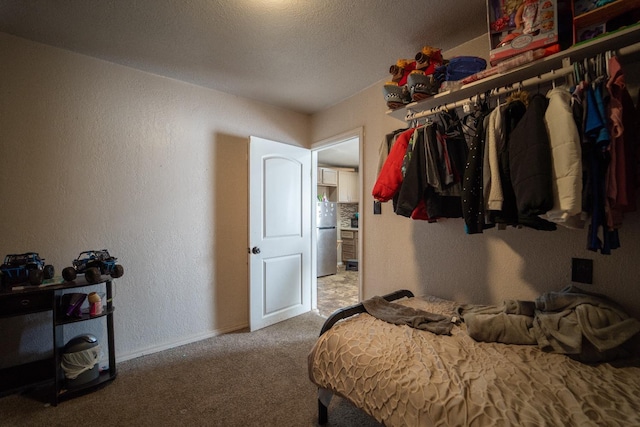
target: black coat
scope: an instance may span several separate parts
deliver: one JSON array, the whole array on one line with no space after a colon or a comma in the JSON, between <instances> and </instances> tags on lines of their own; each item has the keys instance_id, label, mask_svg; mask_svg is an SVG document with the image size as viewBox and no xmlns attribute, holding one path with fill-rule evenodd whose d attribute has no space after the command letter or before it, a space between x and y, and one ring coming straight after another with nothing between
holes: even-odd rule
<instances>
[{"instance_id":1,"label":"black coat","mask_svg":"<svg viewBox=\"0 0 640 427\"><path fill-rule=\"evenodd\" d=\"M552 172L552 161L550 143L548 133L544 119L544 115L549 101L543 94L534 94L531 99L526 112L512 132L509 142L509 154L510 176L516 198L520 225L528 225L527 221L539 222L538 215L545 213L553 207Z\"/></svg>"}]
</instances>

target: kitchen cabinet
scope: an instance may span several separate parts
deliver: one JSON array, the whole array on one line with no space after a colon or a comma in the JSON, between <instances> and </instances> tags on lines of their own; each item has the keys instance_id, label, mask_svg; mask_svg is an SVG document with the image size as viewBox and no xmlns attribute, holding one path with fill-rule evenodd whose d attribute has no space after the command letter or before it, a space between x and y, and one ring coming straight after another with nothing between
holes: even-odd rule
<instances>
[{"instance_id":1,"label":"kitchen cabinet","mask_svg":"<svg viewBox=\"0 0 640 427\"><path fill-rule=\"evenodd\" d=\"M344 230L344 229L340 231L340 237L342 241L342 262L345 263L349 260L358 260L358 231L354 230Z\"/></svg>"},{"instance_id":2,"label":"kitchen cabinet","mask_svg":"<svg viewBox=\"0 0 640 427\"><path fill-rule=\"evenodd\" d=\"M359 201L358 172L352 171L338 170L338 203L358 203Z\"/></svg>"},{"instance_id":3,"label":"kitchen cabinet","mask_svg":"<svg viewBox=\"0 0 640 427\"><path fill-rule=\"evenodd\" d=\"M318 167L317 178L317 185L322 186L332 186L334 187L338 185L338 171L335 169L323 167Z\"/></svg>"}]
</instances>

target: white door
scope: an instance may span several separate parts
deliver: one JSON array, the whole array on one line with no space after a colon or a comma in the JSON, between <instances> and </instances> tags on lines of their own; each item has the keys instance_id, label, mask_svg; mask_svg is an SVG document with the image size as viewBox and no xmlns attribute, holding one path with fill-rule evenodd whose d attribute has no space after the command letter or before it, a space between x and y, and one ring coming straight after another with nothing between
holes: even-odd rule
<instances>
[{"instance_id":1,"label":"white door","mask_svg":"<svg viewBox=\"0 0 640 427\"><path fill-rule=\"evenodd\" d=\"M249 151L249 268L250 330L256 330L301 314L311 310L311 154L310 150L251 136Z\"/></svg>"}]
</instances>

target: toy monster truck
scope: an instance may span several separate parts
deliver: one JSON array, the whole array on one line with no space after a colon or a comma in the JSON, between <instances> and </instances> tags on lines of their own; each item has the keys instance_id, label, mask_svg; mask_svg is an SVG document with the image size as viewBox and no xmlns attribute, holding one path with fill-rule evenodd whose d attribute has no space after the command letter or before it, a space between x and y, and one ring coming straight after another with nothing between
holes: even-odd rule
<instances>
[{"instance_id":1,"label":"toy monster truck","mask_svg":"<svg viewBox=\"0 0 640 427\"><path fill-rule=\"evenodd\" d=\"M15 284L28 282L31 285L40 285L44 279L51 279L55 273L55 268L51 265L46 265L43 259L39 257L38 253L32 252L21 254L14 254L6 255L3 263L0 267L0 273L2 286L10 286Z\"/></svg>"},{"instance_id":2,"label":"toy monster truck","mask_svg":"<svg viewBox=\"0 0 640 427\"><path fill-rule=\"evenodd\" d=\"M107 249L101 250L92 250L81 252L79 256L73 261L73 266L64 268L62 272L63 278L67 281L74 281L78 274L84 274L88 283L99 283L101 275L109 275L114 278L118 278L122 276L124 272L122 265L116 263L117 258L111 256Z\"/></svg>"}]
</instances>

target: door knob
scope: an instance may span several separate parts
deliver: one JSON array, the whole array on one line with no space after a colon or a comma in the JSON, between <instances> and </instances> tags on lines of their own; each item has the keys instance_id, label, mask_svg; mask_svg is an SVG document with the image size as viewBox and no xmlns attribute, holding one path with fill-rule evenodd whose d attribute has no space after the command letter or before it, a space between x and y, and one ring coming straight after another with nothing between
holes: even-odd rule
<instances>
[{"instance_id":1,"label":"door knob","mask_svg":"<svg viewBox=\"0 0 640 427\"><path fill-rule=\"evenodd\" d=\"M254 254L259 254L260 252L260 248L256 246L251 249L251 252Z\"/></svg>"}]
</instances>

